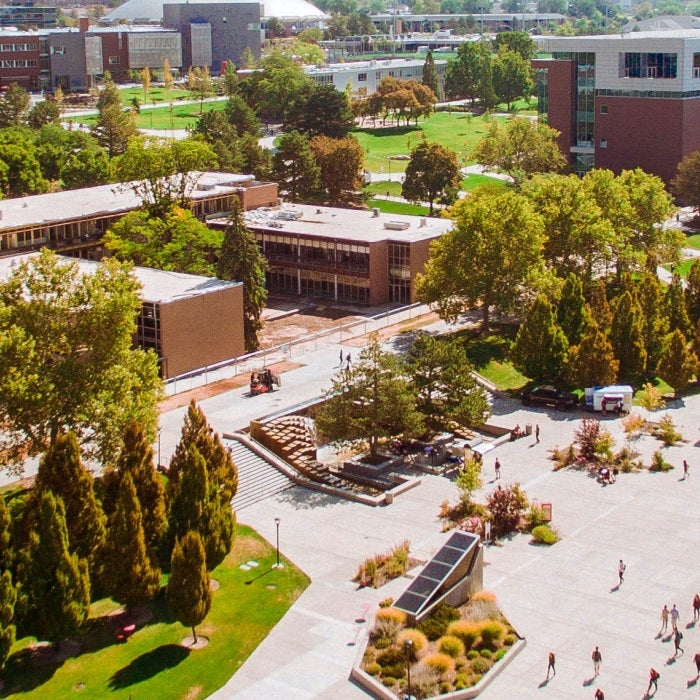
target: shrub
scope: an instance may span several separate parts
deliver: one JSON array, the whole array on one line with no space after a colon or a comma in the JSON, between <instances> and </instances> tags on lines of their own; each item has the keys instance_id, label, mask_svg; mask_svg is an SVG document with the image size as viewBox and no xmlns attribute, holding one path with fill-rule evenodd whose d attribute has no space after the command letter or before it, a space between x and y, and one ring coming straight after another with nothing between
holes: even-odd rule
<instances>
[{"instance_id":1,"label":"shrub","mask_svg":"<svg viewBox=\"0 0 700 700\"><path fill-rule=\"evenodd\" d=\"M465 620L459 620L450 624L447 629L447 633L460 639L464 645L466 650L469 651L475 644L479 638L480 632L479 626L473 622Z\"/></svg>"},{"instance_id":2,"label":"shrub","mask_svg":"<svg viewBox=\"0 0 700 700\"><path fill-rule=\"evenodd\" d=\"M382 675L389 676L396 678L401 678L404 676L406 667L406 658L403 648L393 645L377 654L377 662L382 668Z\"/></svg>"},{"instance_id":3,"label":"shrub","mask_svg":"<svg viewBox=\"0 0 700 700\"><path fill-rule=\"evenodd\" d=\"M438 691L440 678L432 668L420 664L411 669L412 689L413 693L418 697L431 697L437 694Z\"/></svg>"},{"instance_id":4,"label":"shrub","mask_svg":"<svg viewBox=\"0 0 700 700\"><path fill-rule=\"evenodd\" d=\"M382 684L386 687L392 687L396 685L397 681L394 677L390 676L386 676L382 678Z\"/></svg>"},{"instance_id":5,"label":"shrub","mask_svg":"<svg viewBox=\"0 0 700 700\"><path fill-rule=\"evenodd\" d=\"M382 608L387 608L392 606L394 601L394 599L390 597L388 597L379 602L379 607Z\"/></svg>"},{"instance_id":6,"label":"shrub","mask_svg":"<svg viewBox=\"0 0 700 700\"><path fill-rule=\"evenodd\" d=\"M593 461L597 460L597 445L603 431L599 420L590 418L583 419L579 428L577 428L574 434L576 443L579 447L581 455L586 461Z\"/></svg>"},{"instance_id":7,"label":"shrub","mask_svg":"<svg viewBox=\"0 0 700 700\"><path fill-rule=\"evenodd\" d=\"M464 655L465 651L464 643L457 637L450 635L446 635L438 640L438 651L443 654L446 654L455 659Z\"/></svg>"},{"instance_id":8,"label":"shrub","mask_svg":"<svg viewBox=\"0 0 700 700\"><path fill-rule=\"evenodd\" d=\"M499 615L499 611L495 602L490 601L487 599L472 599L468 608L467 613L468 619L474 622L481 622L485 620L496 619Z\"/></svg>"},{"instance_id":9,"label":"shrub","mask_svg":"<svg viewBox=\"0 0 700 700\"><path fill-rule=\"evenodd\" d=\"M492 518L492 526L495 536L505 535L515 530L522 514L528 505L527 499L517 483L512 486L498 489L490 494L487 501L487 506Z\"/></svg>"},{"instance_id":10,"label":"shrub","mask_svg":"<svg viewBox=\"0 0 700 700\"><path fill-rule=\"evenodd\" d=\"M525 517L528 524L528 528L532 530L538 526L545 524L547 522L544 509L538 505L532 504Z\"/></svg>"},{"instance_id":11,"label":"shrub","mask_svg":"<svg viewBox=\"0 0 700 700\"><path fill-rule=\"evenodd\" d=\"M387 580L392 580L403 576L406 572L406 565L395 559L391 558L384 563L383 570L384 575Z\"/></svg>"},{"instance_id":12,"label":"shrub","mask_svg":"<svg viewBox=\"0 0 700 700\"><path fill-rule=\"evenodd\" d=\"M460 614L458 610L442 603L434 609L431 614L417 625L417 628L425 634L429 640L434 641L440 638L445 634L450 623L460 618Z\"/></svg>"},{"instance_id":13,"label":"shrub","mask_svg":"<svg viewBox=\"0 0 700 700\"><path fill-rule=\"evenodd\" d=\"M385 608L380 608L375 614L375 619L377 623L388 620L393 621L400 625L404 625L406 621L406 616L404 612L396 608L390 607Z\"/></svg>"},{"instance_id":14,"label":"shrub","mask_svg":"<svg viewBox=\"0 0 700 700\"><path fill-rule=\"evenodd\" d=\"M504 646L508 647L513 645L517 641L517 637L515 634L509 633L504 637L503 642Z\"/></svg>"},{"instance_id":15,"label":"shrub","mask_svg":"<svg viewBox=\"0 0 700 700\"><path fill-rule=\"evenodd\" d=\"M644 431L646 427L646 421L639 413L631 413L622 420L621 422L628 439L634 439L640 436Z\"/></svg>"},{"instance_id":16,"label":"shrub","mask_svg":"<svg viewBox=\"0 0 700 700\"><path fill-rule=\"evenodd\" d=\"M440 694L444 694L449 693L452 689L452 685L451 683L447 681L442 681L439 686Z\"/></svg>"},{"instance_id":17,"label":"shrub","mask_svg":"<svg viewBox=\"0 0 700 700\"><path fill-rule=\"evenodd\" d=\"M471 661L472 660L479 657L480 655L478 651L474 649L468 651L466 655L467 659Z\"/></svg>"},{"instance_id":18,"label":"shrub","mask_svg":"<svg viewBox=\"0 0 700 700\"><path fill-rule=\"evenodd\" d=\"M663 442L665 446L671 446L683 440L682 435L676 430L672 419L670 415L665 414L660 420L657 428L655 432L657 437Z\"/></svg>"},{"instance_id":19,"label":"shrub","mask_svg":"<svg viewBox=\"0 0 700 700\"><path fill-rule=\"evenodd\" d=\"M498 644L505 635L506 631L505 625L497 620L491 620L481 623L480 634L481 638L480 647L488 649L495 649Z\"/></svg>"},{"instance_id":20,"label":"shrub","mask_svg":"<svg viewBox=\"0 0 700 700\"><path fill-rule=\"evenodd\" d=\"M543 524L534 528L531 533L534 541L541 544L551 545L557 542L559 538L558 534L549 524Z\"/></svg>"},{"instance_id":21,"label":"shrub","mask_svg":"<svg viewBox=\"0 0 700 700\"><path fill-rule=\"evenodd\" d=\"M483 649L479 652L481 657L488 659L492 659L493 655L492 651L488 649Z\"/></svg>"},{"instance_id":22,"label":"shrub","mask_svg":"<svg viewBox=\"0 0 700 700\"><path fill-rule=\"evenodd\" d=\"M505 655L507 653L508 649L504 647L497 650L494 656L494 661L498 661L502 659Z\"/></svg>"},{"instance_id":23,"label":"shrub","mask_svg":"<svg viewBox=\"0 0 700 700\"><path fill-rule=\"evenodd\" d=\"M565 467L566 465L565 452L557 446L551 449L549 459L555 463L553 469L556 471Z\"/></svg>"},{"instance_id":24,"label":"shrub","mask_svg":"<svg viewBox=\"0 0 700 700\"><path fill-rule=\"evenodd\" d=\"M465 688L469 687L469 675L465 673L461 673L456 676L454 684L454 688L457 690L465 689Z\"/></svg>"},{"instance_id":25,"label":"shrub","mask_svg":"<svg viewBox=\"0 0 700 700\"><path fill-rule=\"evenodd\" d=\"M376 662L371 662L364 667L365 672L372 676L376 676L380 674L382 670L382 668L380 664Z\"/></svg>"},{"instance_id":26,"label":"shrub","mask_svg":"<svg viewBox=\"0 0 700 700\"><path fill-rule=\"evenodd\" d=\"M674 467L670 463L666 462L663 456L659 450L654 452L651 463L648 469L653 472L666 472L672 470Z\"/></svg>"},{"instance_id":27,"label":"shrub","mask_svg":"<svg viewBox=\"0 0 700 700\"><path fill-rule=\"evenodd\" d=\"M477 657L471 661L471 668L473 672L477 674L482 675L488 672L492 665L491 661L485 658L481 657Z\"/></svg>"},{"instance_id":28,"label":"shrub","mask_svg":"<svg viewBox=\"0 0 700 700\"><path fill-rule=\"evenodd\" d=\"M405 572L410 551L410 540L404 540L401 544L397 545L391 552L391 559L393 560L403 567L404 572Z\"/></svg>"},{"instance_id":29,"label":"shrub","mask_svg":"<svg viewBox=\"0 0 700 700\"><path fill-rule=\"evenodd\" d=\"M374 632L378 640L382 640L386 643L387 639L391 644L405 623L405 613L394 608L381 608L375 615L376 622Z\"/></svg>"},{"instance_id":30,"label":"shrub","mask_svg":"<svg viewBox=\"0 0 700 700\"><path fill-rule=\"evenodd\" d=\"M617 454L614 461L620 471L628 473L642 468L642 464L638 458L640 453L628 446L624 446Z\"/></svg>"},{"instance_id":31,"label":"shrub","mask_svg":"<svg viewBox=\"0 0 700 700\"><path fill-rule=\"evenodd\" d=\"M613 456L613 448L615 444L615 441L611 434L607 429L601 428L598 438L594 441L594 449L596 458L601 461L606 462L612 460Z\"/></svg>"},{"instance_id":32,"label":"shrub","mask_svg":"<svg viewBox=\"0 0 700 700\"><path fill-rule=\"evenodd\" d=\"M411 647L413 656L412 660L415 661L423 650L427 649L428 643L428 639L420 630L413 628L406 628L398 635L396 643L402 648L405 649L405 642L409 640L413 643Z\"/></svg>"},{"instance_id":33,"label":"shrub","mask_svg":"<svg viewBox=\"0 0 700 700\"><path fill-rule=\"evenodd\" d=\"M471 603L482 602L486 602L490 603L495 604L497 600L496 594L491 591L485 590L481 590L476 592L471 596L470 601Z\"/></svg>"},{"instance_id":34,"label":"shrub","mask_svg":"<svg viewBox=\"0 0 700 700\"><path fill-rule=\"evenodd\" d=\"M665 403L661 391L656 387L650 383L643 384L642 391L637 395L641 405L649 411L651 412L665 408Z\"/></svg>"},{"instance_id":35,"label":"shrub","mask_svg":"<svg viewBox=\"0 0 700 700\"><path fill-rule=\"evenodd\" d=\"M422 664L434 670L439 676L443 676L454 671L455 667L455 660L450 656L439 652L437 653L430 654L423 658Z\"/></svg>"}]
</instances>

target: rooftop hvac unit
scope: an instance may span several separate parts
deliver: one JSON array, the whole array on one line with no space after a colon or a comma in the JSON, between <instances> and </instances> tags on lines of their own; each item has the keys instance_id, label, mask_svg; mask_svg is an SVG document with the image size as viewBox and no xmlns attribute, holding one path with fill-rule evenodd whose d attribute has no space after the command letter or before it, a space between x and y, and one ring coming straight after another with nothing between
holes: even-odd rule
<instances>
[{"instance_id":1,"label":"rooftop hvac unit","mask_svg":"<svg viewBox=\"0 0 700 700\"><path fill-rule=\"evenodd\" d=\"M398 221L387 221L383 224L385 229L394 230L405 230L409 229L410 225L408 222Z\"/></svg>"}]
</instances>

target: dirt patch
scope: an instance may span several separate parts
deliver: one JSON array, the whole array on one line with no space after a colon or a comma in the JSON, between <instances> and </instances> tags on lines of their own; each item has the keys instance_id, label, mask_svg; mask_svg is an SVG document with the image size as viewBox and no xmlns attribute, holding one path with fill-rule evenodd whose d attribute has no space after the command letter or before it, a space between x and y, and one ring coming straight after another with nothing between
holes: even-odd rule
<instances>
[{"instance_id":1,"label":"dirt patch","mask_svg":"<svg viewBox=\"0 0 700 700\"><path fill-rule=\"evenodd\" d=\"M198 635L196 641L192 635L182 638L181 645L189 650L199 650L205 648L209 643L209 639L201 635Z\"/></svg>"},{"instance_id":2,"label":"dirt patch","mask_svg":"<svg viewBox=\"0 0 700 700\"><path fill-rule=\"evenodd\" d=\"M203 686L192 686L183 697L183 700L195 700L200 697L203 691Z\"/></svg>"},{"instance_id":3,"label":"dirt patch","mask_svg":"<svg viewBox=\"0 0 700 700\"><path fill-rule=\"evenodd\" d=\"M348 323L362 319L364 317L346 309L320 305L303 309L292 315L266 321L259 336L261 347L266 348L286 343L306 335L330 329Z\"/></svg>"},{"instance_id":4,"label":"dirt patch","mask_svg":"<svg viewBox=\"0 0 700 700\"><path fill-rule=\"evenodd\" d=\"M250 560L264 557L268 552L267 545L251 537L245 537L237 536L234 542L234 545L229 557L236 561L244 562Z\"/></svg>"}]
</instances>

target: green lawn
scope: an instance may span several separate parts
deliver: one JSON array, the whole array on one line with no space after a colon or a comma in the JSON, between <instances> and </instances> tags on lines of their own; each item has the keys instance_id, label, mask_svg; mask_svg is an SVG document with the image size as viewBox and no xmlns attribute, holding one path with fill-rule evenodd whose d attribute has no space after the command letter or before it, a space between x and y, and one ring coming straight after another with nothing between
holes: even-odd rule
<instances>
[{"instance_id":1,"label":"green lawn","mask_svg":"<svg viewBox=\"0 0 700 700\"><path fill-rule=\"evenodd\" d=\"M408 161L389 159L389 155L410 155L411 150L419 143L424 134L428 141L441 143L457 152L460 163L467 164L471 163L470 154L478 140L487 133L489 122L493 117L487 118L470 114L438 112L416 125L373 128L368 127L355 129L352 133L357 137L365 152L365 167L372 172L404 172Z\"/></svg>"},{"instance_id":2,"label":"green lawn","mask_svg":"<svg viewBox=\"0 0 700 700\"><path fill-rule=\"evenodd\" d=\"M700 234L695 234L686 237L684 244L684 246L689 248L700 249Z\"/></svg>"},{"instance_id":3,"label":"green lawn","mask_svg":"<svg viewBox=\"0 0 700 700\"><path fill-rule=\"evenodd\" d=\"M3 673L5 684L2 697L49 700L73 697L79 690L85 698L158 698L162 700L185 698L189 700L206 697L226 682L249 656L310 583L308 577L285 559L283 569L272 569L275 559L275 549L250 528L238 525L234 549L225 562L212 573L221 586L215 593L211 612L197 632L209 638L209 644L203 649L190 652L179 643L190 632L179 623L171 622L161 598L152 605L153 619L140 628L124 643L116 643L114 626L106 616L118 607L109 599L93 604L92 616L79 635L82 649L81 654L62 663L35 663L27 647L34 640L28 637L18 641ZM239 565L251 560L257 561L259 566L248 571L240 570Z\"/></svg>"},{"instance_id":4,"label":"green lawn","mask_svg":"<svg viewBox=\"0 0 700 700\"><path fill-rule=\"evenodd\" d=\"M680 264L674 265L667 264L662 267L669 271L673 268L673 272L679 274L682 278L686 277L691 267L695 260L695 258L690 258L683 260Z\"/></svg>"},{"instance_id":5,"label":"green lawn","mask_svg":"<svg viewBox=\"0 0 700 700\"><path fill-rule=\"evenodd\" d=\"M427 216L429 213L429 207L424 207L419 205L382 199L372 198L367 203L370 208L378 208L382 213L393 214L402 214L406 215Z\"/></svg>"},{"instance_id":6,"label":"green lawn","mask_svg":"<svg viewBox=\"0 0 700 700\"><path fill-rule=\"evenodd\" d=\"M144 95L143 88L139 86L120 89L120 94L125 105L130 105L133 98L136 97L141 104L165 103L176 102L184 100L197 99L190 90L179 87L174 87L167 91L164 87L150 87L145 100Z\"/></svg>"}]
</instances>

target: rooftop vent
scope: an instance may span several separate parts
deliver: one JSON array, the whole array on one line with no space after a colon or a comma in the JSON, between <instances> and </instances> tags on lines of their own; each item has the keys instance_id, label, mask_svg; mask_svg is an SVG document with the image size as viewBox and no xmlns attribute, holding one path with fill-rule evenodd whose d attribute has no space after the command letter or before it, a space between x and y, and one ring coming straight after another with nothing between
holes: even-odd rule
<instances>
[{"instance_id":1,"label":"rooftop vent","mask_svg":"<svg viewBox=\"0 0 700 700\"><path fill-rule=\"evenodd\" d=\"M202 182L196 184L196 189L200 191L210 191L214 189L216 185L212 183Z\"/></svg>"},{"instance_id":2,"label":"rooftop vent","mask_svg":"<svg viewBox=\"0 0 700 700\"><path fill-rule=\"evenodd\" d=\"M391 221L387 221L383 224L385 229L394 230L405 230L409 229L410 225L408 222L398 221L395 220Z\"/></svg>"},{"instance_id":3,"label":"rooftop vent","mask_svg":"<svg viewBox=\"0 0 700 700\"><path fill-rule=\"evenodd\" d=\"M420 217L420 220L419 227L422 228L427 226L427 221L426 217Z\"/></svg>"},{"instance_id":4,"label":"rooftop vent","mask_svg":"<svg viewBox=\"0 0 700 700\"><path fill-rule=\"evenodd\" d=\"M380 209L377 207L376 207L372 209L372 214L373 218L378 218L380 215Z\"/></svg>"}]
</instances>

